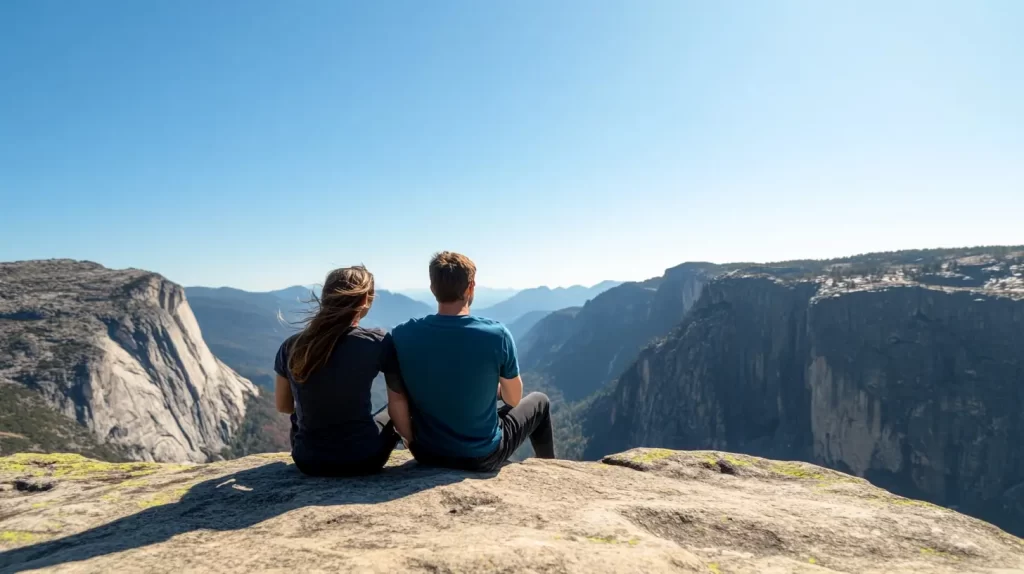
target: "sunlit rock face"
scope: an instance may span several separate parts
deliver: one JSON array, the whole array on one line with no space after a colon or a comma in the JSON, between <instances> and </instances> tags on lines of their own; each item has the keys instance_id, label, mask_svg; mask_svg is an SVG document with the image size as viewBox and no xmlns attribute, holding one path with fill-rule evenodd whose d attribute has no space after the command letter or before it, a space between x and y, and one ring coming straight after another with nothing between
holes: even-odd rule
<instances>
[{"instance_id":1,"label":"sunlit rock face","mask_svg":"<svg viewBox=\"0 0 1024 574\"><path fill-rule=\"evenodd\" d=\"M244 417L247 399L257 392L251 383L220 363L207 348L181 287L158 275L140 270L111 270L93 263L64 260L0 263L0 394L27 396L27 401L41 402L88 430L86 441L110 446L119 458L150 461L201 462L219 457ZM34 435L46 436L50 429L29 427L19 432L32 451ZM48 448L75 452L85 445L69 438L66 443Z\"/></svg>"}]
</instances>

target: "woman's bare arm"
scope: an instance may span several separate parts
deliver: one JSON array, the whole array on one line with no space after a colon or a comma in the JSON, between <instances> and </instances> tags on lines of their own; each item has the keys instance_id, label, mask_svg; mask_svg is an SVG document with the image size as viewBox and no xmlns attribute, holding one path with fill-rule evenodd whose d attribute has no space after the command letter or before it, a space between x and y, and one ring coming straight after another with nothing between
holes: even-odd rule
<instances>
[{"instance_id":1,"label":"woman's bare arm","mask_svg":"<svg viewBox=\"0 0 1024 574\"><path fill-rule=\"evenodd\" d=\"M294 400L288 379L278 374L275 381L275 401L278 412L289 414L293 413L295 409Z\"/></svg>"},{"instance_id":2,"label":"woman's bare arm","mask_svg":"<svg viewBox=\"0 0 1024 574\"><path fill-rule=\"evenodd\" d=\"M399 435L404 439L407 445L412 443L413 439L412 430L412 423L408 399L404 393L396 392L389 388L388 391L388 412L390 419Z\"/></svg>"}]
</instances>

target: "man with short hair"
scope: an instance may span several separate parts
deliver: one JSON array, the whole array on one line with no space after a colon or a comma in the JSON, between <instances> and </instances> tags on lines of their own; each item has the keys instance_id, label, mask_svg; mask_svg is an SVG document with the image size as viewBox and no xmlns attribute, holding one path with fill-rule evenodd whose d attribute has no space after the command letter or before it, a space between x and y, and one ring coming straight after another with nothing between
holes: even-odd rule
<instances>
[{"instance_id":1,"label":"man with short hair","mask_svg":"<svg viewBox=\"0 0 1024 574\"><path fill-rule=\"evenodd\" d=\"M431 290L439 304L437 314L409 321L393 328L392 335L403 380L388 380L389 413L396 429L406 441L415 458L425 464L468 470L490 471L499 468L529 436L537 458L555 458L548 396L534 392L524 397L515 344L509 330L499 322L469 314L474 295L476 266L468 257L450 251L434 255L429 267ZM507 404L500 411L496 409L498 397Z\"/></svg>"}]
</instances>

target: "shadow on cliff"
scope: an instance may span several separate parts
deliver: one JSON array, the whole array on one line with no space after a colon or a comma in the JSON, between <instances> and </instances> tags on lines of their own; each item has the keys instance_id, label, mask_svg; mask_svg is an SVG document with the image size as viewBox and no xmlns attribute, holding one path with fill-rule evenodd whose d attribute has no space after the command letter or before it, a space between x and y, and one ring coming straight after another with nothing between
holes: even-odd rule
<instances>
[{"instance_id":1,"label":"shadow on cliff","mask_svg":"<svg viewBox=\"0 0 1024 574\"><path fill-rule=\"evenodd\" d=\"M180 534L204 530L221 531L243 529L293 510L306 507L380 503L398 499L427 489L463 481L468 478L487 478L495 475L488 473L471 473L425 467L410 461L396 467L389 467L378 475L350 478L316 478L303 476L293 465L279 462L216 477L195 485L177 502L159 505L77 534L0 553L0 571L13 572L55 566L160 543ZM140 503L159 503L161 493L173 492L175 485L169 484L158 491L140 496Z\"/></svg>"}]
</instances>

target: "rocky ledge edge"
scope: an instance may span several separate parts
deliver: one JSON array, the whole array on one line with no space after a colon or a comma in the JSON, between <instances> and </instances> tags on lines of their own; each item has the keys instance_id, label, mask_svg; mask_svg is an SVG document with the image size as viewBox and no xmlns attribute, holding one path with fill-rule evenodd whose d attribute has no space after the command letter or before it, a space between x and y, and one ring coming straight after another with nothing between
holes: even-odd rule
<instances>
[{"instance_id":1,"label":"rocky ledge edge","mask_svg":"<svg viewBox=\"0 0 1024 574\"><path fill-rule=\"evenodd\" d=\"M397 450L383 473L367 478L329 479L303 477L285 454L267 454L208 464L104 463L69 454L16 454L0 460L0 573L39 569L72 572L282 571L445 572L701 572L714 574L768 572L1024 572L1024 540L954 511L890 494L858 478L805 463L776 461L719 452L636 449L594 462L528 460L485 475L422 467Z\"/></svg>"}]
</instances>

